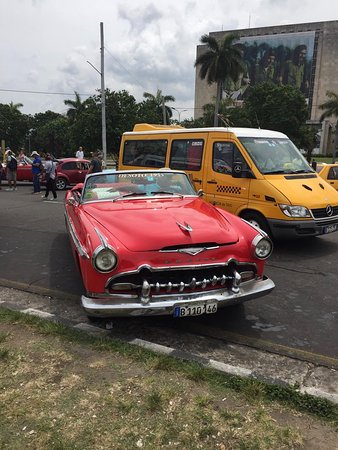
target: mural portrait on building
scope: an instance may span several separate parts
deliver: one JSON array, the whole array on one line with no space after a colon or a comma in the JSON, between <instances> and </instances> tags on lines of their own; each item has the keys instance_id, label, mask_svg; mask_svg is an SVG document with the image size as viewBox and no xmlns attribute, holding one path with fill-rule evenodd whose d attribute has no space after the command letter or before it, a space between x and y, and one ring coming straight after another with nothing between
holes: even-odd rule
<instances>
[{"instance_id":1,"label":"mural portrait on building","mask_svg":"<svg viewBox=\"0 0 338 450\"><path fill-rule=\"evenodd\" d=\"M240 46L242 51L246 69L241 78L235 83L230 84L228 80L224 80L224 88L225 96L238 101L244 98L249 86L253 86L260 83L269 82L280 85L292 85L300 89L308 103L311 99L309 97L311 93L310 86L314 51L315 31L306 32L290 33L240 38L238 45Z\"/></svg>"}]
</instances>

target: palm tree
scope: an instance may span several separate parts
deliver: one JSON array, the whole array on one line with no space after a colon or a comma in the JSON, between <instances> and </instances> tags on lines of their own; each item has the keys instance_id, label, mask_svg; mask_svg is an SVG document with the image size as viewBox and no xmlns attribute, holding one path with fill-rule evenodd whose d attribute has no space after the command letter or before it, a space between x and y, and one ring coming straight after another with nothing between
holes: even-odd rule
<instances>
[{"instance_id":1,"label":"palm tree","mask_svg":"<svg viewBox=\"0 0 338 450\"><path fill-rule=\"evenodd\" d=\"M23 108L23 104L21 103L15 103L15 105L12 101L9 103L9 107L11 111L18 111L22 106Z\"/></svg>"},{"instance_id":2,"label":"palm tree","mask_svg":"<svg viewBox=\"0 0 338 450\"><path fill-rule=\"evenodd\" d=\"M168 106L165 104L168 102L175 102L175 98L171 95L166 95L165 97L162 93L162 91L158 89L156 93L156 95L154 95L148 92L144 92L143 95L144 98L153 102L157 110L161 110L163 113L163 123L165 124L169 123L169 121L172 116L172 109Z\"/></svg>"},{"instance_id":3,"label":"palm tree","mask_svg":"<svg viewBox=\"0 0 338 450\"><path fill-rule=\"evenodd\" d=\"M82 102L81 99L80 94L75 91L74 90L75 100L64 100L64 104L69 107L69 108L66 114L72 121L76 120L77 116L86 109L86 101Z\"/></svg>"},{"instance_id":4,"label":"palm tree","mask_svg":"<svg viewBox=\"0 0 338 450\"><path fill-rule=\"evenodd\" d=\"M335 133L334 145L333 154L333 162L335 162L336 152L338 141L338 94L332 91L327 91L326 94L329 99L318 107L321 109L326 111L321 115L320 119L321 121L328 117L335 116L337 119Z\"/></svg>"},{"instance_id":5,"label":"palm tree","mask_svg":"<svg viewBox=\"0 0 338 450\"><path fill-rule=\"evenodd\" d=\"M217 83L217 88L214 118L214 126L218 126L218 117L219 103L221 99L223 81L229 79L236 83L239 77L245 70L242 51L235 43L238 39L237 35L228 32L220 42L213 37L206 34L201 37L200 42L207 45L206 50L196 58L194 66L200 66L200 70L199 74L202 79L207 79L208 84Z\"/></svg>"}]
</instances>

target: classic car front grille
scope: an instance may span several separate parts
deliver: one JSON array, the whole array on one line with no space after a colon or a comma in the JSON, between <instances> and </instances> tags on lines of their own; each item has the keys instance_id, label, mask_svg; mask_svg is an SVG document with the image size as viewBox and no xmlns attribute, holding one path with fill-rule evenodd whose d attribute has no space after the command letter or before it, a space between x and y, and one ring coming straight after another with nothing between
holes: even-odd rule
<instances>
[{"instance_id":1,"label":"classic car front grille","mask_svg":"<svg viewBox=\"0 0 338 450\"><path fill-rule=\"evenodd\" d=\"M144 268L137 272L122 274L111 280L108 289L111 293L115 292L132 295L136 295L140 298L148 299L152 297L167 295L178 295L184 293L200 292L209 290L226 289L231 289L236 292L242 279L248 280L254 278L256 274L256 266L253 264L236 264L232 262L230 264L221 266L178 268L172 268L156 270L148 267Z\"/></svg>"}]
</instances>

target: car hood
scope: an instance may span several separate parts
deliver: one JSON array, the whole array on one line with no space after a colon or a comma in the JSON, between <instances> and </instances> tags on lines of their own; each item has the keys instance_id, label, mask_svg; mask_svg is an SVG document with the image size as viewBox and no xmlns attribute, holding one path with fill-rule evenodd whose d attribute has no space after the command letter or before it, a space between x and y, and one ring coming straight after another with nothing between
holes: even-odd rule
<instances>
[{"instance_id":1,"label":"car hood","mask_svg":"<svg viewBox=\"0 0 338 450\"><path fill-rule=\"evenodd\" d=\"M266 175L266 179L288 199L291 204L305 206L311 209L324 207L330 204L337 204L338 200L338 196L334 189L329 185L320 177L316 174L310 174L308 175L300 174L298 175L291 175L287 176L283 175Z\"/></svg>"},{"instance_id":2,"label":"car hood","mask_svg":"<svg viewBox=\"0 0 338 450\"><path fill-rule=\"evenodd\" d=\"M225 218L212 206L198 198L196 199L171 199L158 201L154 200L132 200L113 202L100 202L87 204L83 206L85 214L89 215L94 227L104 228L106 236L112 235L131 251L137 251L158 250L167 247L213 243L221 245L234 243L238 241L237 233Z\"/></svg>"}]
</instances>

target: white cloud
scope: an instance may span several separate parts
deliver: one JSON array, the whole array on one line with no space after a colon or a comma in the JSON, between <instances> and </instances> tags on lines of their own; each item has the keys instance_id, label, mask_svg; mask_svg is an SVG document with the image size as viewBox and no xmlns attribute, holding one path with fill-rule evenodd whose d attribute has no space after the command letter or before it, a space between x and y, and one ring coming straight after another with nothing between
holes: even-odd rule
<instances>
[{"instance_id":1,"label":"white cloud","mask_svg":"<svg viewBox=\"0 0 338 450\"><path fill-rule=\"evenodd\" d=\"M104 22L105 51L105 73L106 87L115 91L126 89L140 102L144 91L155 93L159 88L167 95L172 95L177 99L173 106L188 110L181 118L193 116L196 47L202 34L212 31L231 30L243 28L295 23L322 21L338 19L338 2L306 0L300 3L289 0L240 0L236 3L223 0L210 0L206 2L183 0L179 2L128 0L96 0L1 0L0 7L1 27L0 53L2 57L0 76L0 89L50 92L50 95L0 91L0 103L24 103L23 112L32 114L50 109L57 112L65 112L66 108L63 101L76 91L84 95L96 94L100 86L100 75L86 62L88 61L100 71L100 22ZM66 92L64 96L51 93Z\"/></svg>"}]
</instances>

